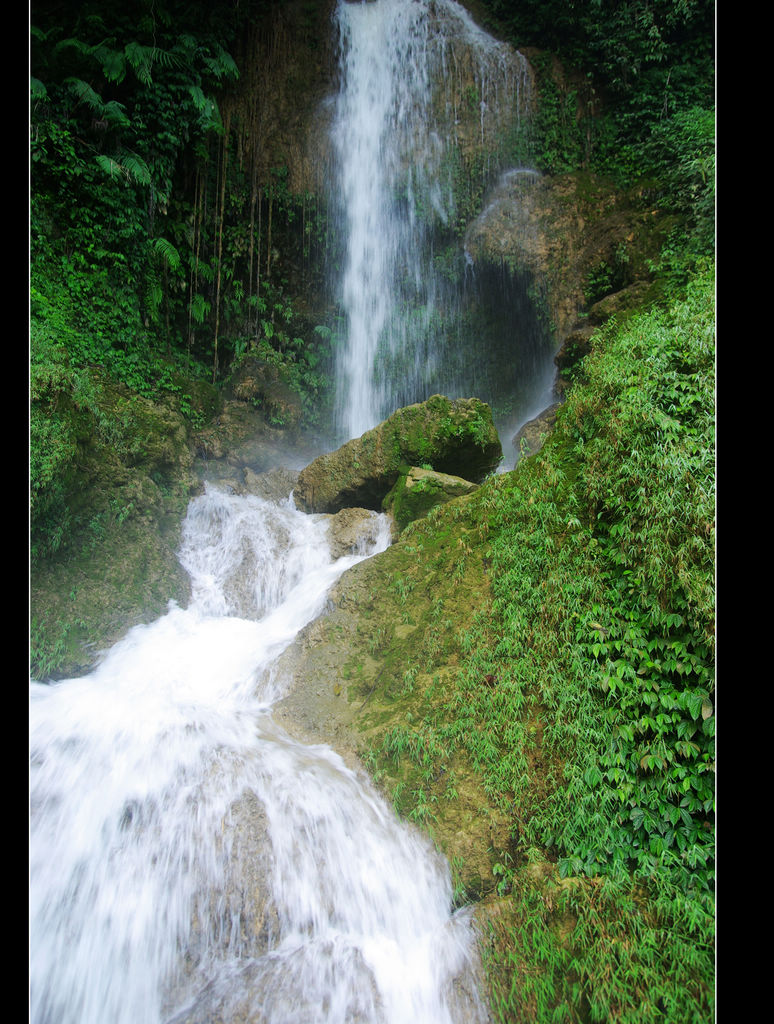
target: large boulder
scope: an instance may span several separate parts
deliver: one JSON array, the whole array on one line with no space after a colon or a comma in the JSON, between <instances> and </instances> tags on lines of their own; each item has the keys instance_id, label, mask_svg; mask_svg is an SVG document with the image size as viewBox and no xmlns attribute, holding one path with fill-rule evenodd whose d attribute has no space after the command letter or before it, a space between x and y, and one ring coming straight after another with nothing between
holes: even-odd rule
<instances>
[{"instance_id":1,"label":"large boulder","mask_svg":"<svg viewBox=\"0 0 774 1024\"><path fill-rule=\"evenodd\" d=\"M545 176L522 168L505 171L482 204L482 212L466 229L464 245L467 256L478 268L488 265L509 267L513 271L528 272L539 285L548 318L554 328L554 338L563 343L587 305L586 293L592 268L605 268L638 283L636 294L627 294L626 301L643 302L652 287L650 265L660 249L669 226L669 218L647 202L647 196L640 186L625 192L602 177L585 171ZM602 308L598 324L610 313Z\"/></svg>"},{"instance_id":2,"label":"large boulder","mask_svg":"<svg viewBox=\"0 0 774 1024\"><path fill-rule=\"evenodd\" d=\"M345 508L330 517L327 535L331 555L335 560L350 555L361 553L374 534L374 527L377 519L375 511L359 508Z\"/></svg>"},{"instance_id":3,"label":"large boulder","mask_svg":"<svg viewBox=\"0 0 774 1024\"><path fill-rule=\"evenodd\" d=\"M384 499L402 473L412 466L422 466L478 483L497 468L502 458L502 449L489 406L475 398L453 400L437 394L424 402L400 409L381 424L333 452L321 456L301 471L294 493L295 502L302 511L334 513L347 506L381 510Z\"/></svg>"}]
</instances>

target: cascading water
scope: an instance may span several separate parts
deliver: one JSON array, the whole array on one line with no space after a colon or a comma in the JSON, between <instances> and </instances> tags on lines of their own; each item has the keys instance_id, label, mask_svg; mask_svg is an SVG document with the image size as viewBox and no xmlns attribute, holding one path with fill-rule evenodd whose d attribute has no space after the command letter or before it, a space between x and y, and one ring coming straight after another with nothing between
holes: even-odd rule
<instances>
[{"instance_id":1,"label":"cascading water","mask_svg":"<svg viewBox=\"0 0 774 1024\"><path fill-rule=\"evenodd\" d=\"M90 676L50 685L31 683L30 722L30 1003L32 1024L201 1024L211 1020L257 1024L436 1024L486 1019L469 976L473 932L465 913L452 913L448 868L421 836L400 824L367 783L326 746L303 746L273 721L270 708L283 692L272 666L300 628L321 611L328 588L345 569L388 544L385 519L374 514L359 553L332 561L326 537L327 517L302 515L288 502L278 504L209 489L189 507L180 559L192 578L192 604L185 610L173 604L157 622L131 630Z\"/></svg>"},{"instance_id":2,"label":"cascading water","mask_svg":"<svg viewBox=\"0 0 774 1024\"><path fill-rule=\"evenodd\" d=\"M470 275L460 234L471 200L517 152L523 118L530 102L528 64L522 55L479 30L463 7L450 0L384 0L360 3L339 1L336 12L340 44L340 82L333 128L335 167L332 201L345 241L344 267L338 293L345 324L337 369L337 431L342 439L358 436L398 408L440 392L455 398L472 394L491 401L486 379L476 391L475 373L490 359L475 323L465 319L466 287ZM494 380L508 375L508 358L485 371ZM508 326L510 350L518 348L518 323Z\"/></svg>"}]
</instances>

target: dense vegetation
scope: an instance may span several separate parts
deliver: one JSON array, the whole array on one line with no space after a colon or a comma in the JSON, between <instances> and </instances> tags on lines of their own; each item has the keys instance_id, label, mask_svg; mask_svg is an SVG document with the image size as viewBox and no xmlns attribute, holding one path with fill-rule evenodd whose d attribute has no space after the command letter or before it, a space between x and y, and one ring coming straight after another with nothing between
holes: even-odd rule
<instances>
[{"instance_id":1,"label":"dense vegetation","mask_svg":"<svg viewBox=\"0 0 774 1024\"><path fill-rule=\"evenodd\" d=\"M509 821L511 841L492 870L502 902L493 920L488 966L499 1020L708 1021L712 1015L714 948L714 282L710 276L694 281L686 300L598 330L554 431L539 454L521 462L516 471L490 479L471 500L439 510L405 530L401 542L417 562L393 582L409 621L413 588L421 589L429 566L442 559L433 599L438 611L418 648L423 660L394 681L383 679L400 721L385 730L369 755L373 769L390 784L400 812L431 827L457 797L452 765L469 762L481 778L492 811ZM454 620L455 586L466 587L470 563L484 560L493 600L481 603L468 626Z\"/></svg>"},{"instance_id":2,"label":"dense vegetation","mask_svg":"<svg viewBox=\"0 0 774 1024\"><path fill-rule=\"evenodd\" d=\"M195 426L204 414L195 382L221 383L249 348L279 367L289 387L299 394L309 421L317 415L328 383L323 373L330 329L301 315L288 289L288 267L311 274L310 250L324 230L312 195L290 193L286 165L269 166L257 140L245 143L257 114L247 106L250 96L264 96L252 80L241 95L235 91L242 75L255 76L267 62L259 63L270 26L277 36L286 16L310 36L312 21L302 4L280 5L259 0L236 5L166 2L61 4L55 0L38 0L31 12L31 492L34 559L57 551L74 524L67 504L75 475L77 446L91 433L120 436L128 431L102 399L99 369L133 393L154 399L172 396ZM231 52L241 54L241 70Z\"/></svg>"},{"instance_id":3,"label":"dense vegetation","mask_svg":"<svg viewBox=\"0 0 774 1024\"><path fill-rule=\"evenodd\" d=\"M559 0L478 0L483 23L521 48L537 48L529 53L538 77L539 107L530 128L534 164L551 175L582 167L613 179L621 188L640 185L646 198L674 216L674 229L657 267L668 290L677 295L694 272L706 269L714 251L714 22L715 4L709 0L589 0L568 4Z\"/></svg>"}]
</instances>

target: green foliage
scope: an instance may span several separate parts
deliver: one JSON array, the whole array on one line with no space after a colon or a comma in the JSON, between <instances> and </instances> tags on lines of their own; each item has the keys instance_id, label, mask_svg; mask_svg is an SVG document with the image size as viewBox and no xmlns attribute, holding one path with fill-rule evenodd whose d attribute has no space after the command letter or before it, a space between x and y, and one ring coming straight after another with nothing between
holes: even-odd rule
<instances>
[{"instance_id":1,"label":"green foliage","mask_svg":"<svg viewBox=\"0 0 774 1024\"><path fill-rule=\"evenodd\" d=\"M577 89L556 80L550 54L538 54L533 59L533 65L536 73L539 98L537 108L530 121L530 135L532 142L531 162L539 169L551 174L563 173L574 169L587 162L587 127L582 118L582 109L579 104L580 99Z\"/></svg>"},{"instance_id":2,"label":"green foliage","mask_svg":"<svg viewBox=\"0 0 774 1024\"><path fill-rule=\"evenodd\" d=\"M592 667L588 682L602 692L607 741L594 767L593 778L574 779L573 789L596 790L589 804L608 803L614 816L604 841L599 835L567 862L567 870L589 870L597 864L634 863L646 874L667 870L682 889L710 893L713 882L714 743L713 676L714 628L714 313L710 281L695 287L687 303L666 316L654 311L612 338L613 326L600 333L601 355L587 367L589 382L574 391L566 415L574 421L573 437L584 458L578 481L585 496L585 513L599 550L606 600L578 616L574 638Z\"/></svg>"},{"instance_id":3,"label":"green foliage","mask_svg":"<svg viewBox=\"0 0 774 1024\"><path fill-rule=\"evenodd\" d=\"M318 416L327 394L330 339L299 315L289 295L275 247L288 245L289 224L299 236L300 260L309 262L311 249L325 236L325 216L309 195L294 196L287 185L287 168L275 168L251 218L249 204L258 182L246 180L240 161L227 159L236 139L225 136L219 103L240 72L228 50L248 20L269 8L259 0L233 8L143 0L132 13L118 5L86 3L68 10L44 0L35 6L31 31L31 355L33 368L30 452L33 557L58 550L73 524L68 503L82 447L96 421L102 434L119 440L123 426L101 402L98 390L84 406L82 391L99 367L133 392L148 398L175 395L188 419L201 426L202 412L190 398L198 382L212 373L206 366L220 341L220 377L228 374L228 361L253 348L282 368L284 379L299 393L309 421ZM221 202L219 165L228 168Z\"/></svg>"},{"instance_id":4,"label":"green foliage","mask_svg":"<svg viewBox=\"0 0 774 1024\"><path fill-rule=\"evenodd\" d=\"M258 320L258 330L254 336L235 346L233 368L237 370L243 358L257 355L261 360L278 368L284 381L301 399L306 424L317 424L331 397L330 377L327 372L332 360L333 331L326 325L312 325L298 310L293 300L285 294L284 289L267 284L260 296L251 298L249 305L255 310Z\"/></svg>"},{"instance_id":5,"label":"green foliage","mask_svg":"<svg viewBox=\"0 0 774 1024\"><path fill-rule=\"evenodd\" d=\"M526 876L524 887L513 898L514 925L492 924L490 942L485 948L485 962L491 982L493 1010L498 1021L587 1021L599 1023L611 1021L645 1024L658 1020L703 1024L713 1016L711 988L707 986L706 967L712 960L711 944L707 941L708 921L699 929L686 903L652 910L638 886L606 879L558 881L553 875Z\"/></svg>"},{"instance_id":6,"label":"green foliage","mask_svg":"<svg viewBox=\"0 0 774 1024\"><path fill-rule=\"evenodd\" d=\"M589 0L585 3L569 5L558 0L522 0L517 6L505 0L481 0L481 5L489 14L494 29L513 38L517 45L538 46L556 53L562 60L592 72L598 89L622 102L622 111L628 118L648 120L665 108L668 115L673 112L672 101L682 96L711 100L714 6L709 0Z\"/></svg>"},{"instance_id":7,"label":"green foliage","mask_svg":"<svg viewBox=\"0 0 774 1024\"><path fill-rule=\"evenodd\" d=\"M674 296L682 293L693 275L709 266L714 256L715 232L715 110L693 107L657 124L645 149L649 171L654 178L653 198L678 218L678 225L673 231L653 267L666 283L667 294Z\"/></svg>"},{"instance_id":8,"label":"green foliage","mask_svg":"<svg viewBox=\"0 0 774 1024\"><path fill-rule=\"evenodd\" d=\"M560 487L563 469L550 452L572 457L575 479L564 503L577 502L575 515L564 523L537 482L530 487L530 518L538 516L539 535L528 539L510 527L508 544L499 542L498 585L508 636L525 628L525 608L513 609L507 598L538 579L542 600L555 600L561 592L563 653L555 651L547 631L556 625L557 609L543 608L538 617L547 653L554 651L542 665L548 680L540 683L541 699L564 712L552 725L558 749L570 749L583 735L596 753L569 770L566 785L530 824L531 835L539 818L547 823L540 839L567 849L562 869L573 874L635 868L647 876L666 871L681 888L712 891L714 728L711 697L713 689L713 321L711 284L703 283L687 304L670 314L651 313L619 331L614 325L599 334L596 359L587 359L585 382L574 389L561 418L573 447L549 448L541 467ZM567 799L575 810L572 818L547 824ZM566 720L566 700L573 707L574 725ZM583 576L572 584L571 568ZM574 689L582 674L583 693ZM557 694L550 690L565 678Z\"/></svg>"},{"instance_id":9,"label":"green foliage","mask_svg":"<svg viewBox=\"0 0 774 1024\"><path fill-rule=\"evenodd\" d=\"M591 269L588 274L584 295L587 305L592 305L600 299L625 287L630 283L629 255L625 244L620 244L616 249L611 260L602 262Z\"/></svg>"},{"instance_id":10,"label":"green foliage","mask_svg":"<svg viewBox=\"0 0 774 1024\"><path fill-rule=\"evenodd\" d=\"M553 174L584 167L608 175L623 186L650 181L651 196L683 219L679 231L693 236L691 242L704 255L712 252L714 216L714 5L707 0L593 0L571 6L558 0L525 0L514 6L502 0L480 0L492 29L518 45L540 48L530 58L537 75L539 102L530 127L532 159L539 168ZM682 270L682 285L698 267L695 259ZM559 71L551 57L558 57L564 68Z\"/></svg>"},{"instance_id":11,"label":"green foliage","mask_svg":"<svg viewBox=\"0 0 774 1024\"><path fill-rule=\"evenodd\" d=\"M712 230L714 224L715 124L715 110L696 106L676 113L655 125L646 149L651 167L661 183L664 195L655 197L667 199L670 209L691 218L691 224L707 252L711 252Z\"/></svg>"},{"instance_id":12,"label":"green foliage","mask_svg":"<svg viewBox=\"0 0 774 1024\"><path fill-rule=\"evenodd\" d=\"M514 862L499 857L492 882L518 920L494 944L489 970L498 1019L619 1021L706 1020L712 1013L714 880L714 297L712 274L694 282L685 301L597 331L582 377L569 394L554 433L538 455L522 460L515 472L490 479L455 515L464 516L487 547L492 606L478 611L457 641L461 662L456 682L420 716L392 729L377 752L386 771L404 783L398 805L409 815L417 789L462 755L477 769L491 805L510 818L517 847ZM537 849L551 860L538 887L524 861ZM419 665L433 664L434 653L423 643L417 654ZM415 526L403 535L410 544L421 528ZM425 792L419 814L431 807Z\"/></svg>"},{"instance_id":13,"label":"green foliage","mask_svg":"<svg viewBox=\"0 0 774 1024\"><path fill-rule=\"evenodd\" d=\"M148 17L130 21L122 10L83 4L65 25L64 13L38 5L37 14L46 28L33 28L32 131L32 277L38 291L60 304L63 293L89 344L88 359L109 367L128 386L137 386L134 363L152 363L159 351L175 363L183 352L193 372L219 348L234 358L265 339L292 364L307 339L299 334L273 336L274 293L286 287L275 247L286 246L289 227L298 222L302 263L324 236L324 216L310 195L294 196L287 185L287 168L277 167L256 197L257 182L247 180L238 162L228 160L234 137L222 138L224 129L215 92L238 78L238 68L223 43L260 3L230 13L178 11L172 2L148 7ZM309 408L315 407L323 372L319 345L295 378ZM100 345L88 324L95 308L105 327ZM228 168L222 196L216 163ZM261 316L261 303L271 305L272 322ZM204 215L207 203L216 207L216 222ZM220 374L228 367L222 358L214 362ZM70 356L77 364L86 354L75 350ZM201 184L192 190L194 176Z\"/></svg>"}]
</instances>

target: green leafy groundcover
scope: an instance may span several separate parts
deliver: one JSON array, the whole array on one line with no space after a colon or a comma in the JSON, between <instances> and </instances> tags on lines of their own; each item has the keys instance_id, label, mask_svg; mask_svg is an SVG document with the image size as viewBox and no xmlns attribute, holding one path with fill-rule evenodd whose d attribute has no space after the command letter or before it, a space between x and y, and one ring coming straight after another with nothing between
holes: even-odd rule
<instances>
[{"instance_id":1,"label":"green leafy groundcover","mask_svg":"<svg viewBox=\"0 0 774 1024\"><path fill-rule=\"evenodd\" d=\"M513 709L522 706L540 727L542 749L556 768L537 800L525 769L530 740L477 755L493 793L512 794L521 846L554 852L561 877L597 880L562 890L562 905L577 921L569 948L537 940L534 900L520 890L526 921L510 955L533 963L539 948L546 959L538 974L551 993L582 1001L590 1020L706 1020L712 991L714 882L714 279L696 281L684 303L637 317L620 328L613 322L598 332L582 376L563 409L558 430L546 449L493 492L491 523L497 647L489 669L507 679ZM500 994L504 1019L515 1009L515 990ZM646 893L647 912L640 912L632 899L636 890ZM575 997L568 992L567 974L575 980Z\"/></svg>"},{"instance_id":2,"label":"green leafy groundcover","mask_svg":"<svg viewBox=\"0 0 774 1024\"><path fill-rule=\"evenodd\" d=\"M461 667L451 694L405 730L401 763L430 775L459 753L478 768L490 803L511 820L512 845L493 869L500 898L486 949L493 1007L501 1021L702 1022L712 1020L714 952L714 284L712 275L695 281L685 301L598 329L553 433L540 453L485 483L462 511L489 542L484 552L494 599L460 635ZM382 752L398 762L389 736ZM421 807L402 811L420 819Z\"/></svg>"}]
</instances>

